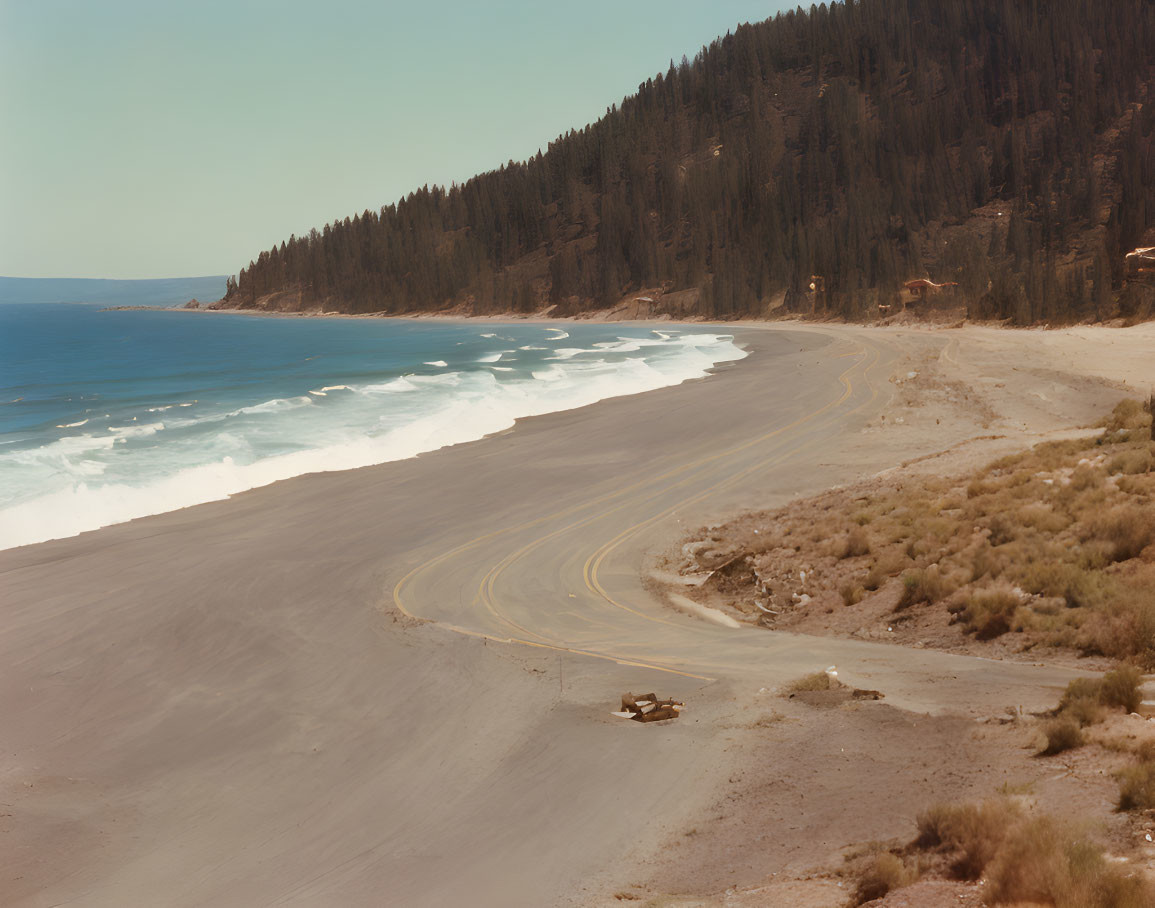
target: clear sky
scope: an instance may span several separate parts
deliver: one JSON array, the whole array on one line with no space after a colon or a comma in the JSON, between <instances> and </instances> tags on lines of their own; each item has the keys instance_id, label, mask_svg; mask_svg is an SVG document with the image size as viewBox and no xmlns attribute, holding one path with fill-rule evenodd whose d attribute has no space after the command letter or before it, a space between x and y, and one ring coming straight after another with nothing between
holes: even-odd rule
<instances>
[{"instance_id":1,"label":"clear sky","mask_svg":"<svg viewBox=\"0 0 1155 908\"><path fill-rule=\"evenodd\" d=\"M271 0L0 0L0 274L9 276L139 278L235 273L261 250L331 220L391 202L422 184L459 182L512 159L522 160L565 131L596 119L646 79L744 21L760 21L787 5L776 0L585 0L581 3L516 0L385 0L378 2Z\"/></svg>"}]
</instances>

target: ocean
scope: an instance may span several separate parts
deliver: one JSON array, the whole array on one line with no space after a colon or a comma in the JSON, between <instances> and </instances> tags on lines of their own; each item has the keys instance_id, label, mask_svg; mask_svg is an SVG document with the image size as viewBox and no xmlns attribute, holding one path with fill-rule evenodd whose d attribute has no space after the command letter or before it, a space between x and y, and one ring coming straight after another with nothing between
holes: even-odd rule
<instances>
[{"instance_id":1,"label":"ocean","mask_svg":"<svg viewBox=\"0 0 1155 908\"><path fill-rule=\"evenodd\" d=\"M607 398L651 390L705 375L711 366L745 356L731 335L690 327L571 323L510 323L321 318L274 318L226 313L100 310L96 305L11 303L0 305L0 549L63 537L143 516L175 510L303 474L360 467L410 457L508 428L517 418L580 407Z\"/></svg>"}]
</instances>

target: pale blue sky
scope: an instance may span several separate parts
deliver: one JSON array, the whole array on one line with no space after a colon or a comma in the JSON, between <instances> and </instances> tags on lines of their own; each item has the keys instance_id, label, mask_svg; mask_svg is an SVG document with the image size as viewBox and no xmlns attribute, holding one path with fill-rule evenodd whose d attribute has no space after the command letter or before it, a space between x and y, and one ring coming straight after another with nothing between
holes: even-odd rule
<instances>
[{"instance_id":1,"label":"pale blue sky","mask_svg":"<svg viewBox=\"0 0 1155 908\"><path fill-rule=\"evenodd\" d=\"M760 21L786 5L776 0L593 0L570 4L500 0L391 0L376 3L221 0L0 0L0 274L12 276L136 278L235 273L262 249L324 222L388 203L420 185L456 181L534 153L564 131L596 119L642 81L744 21Z\"/></svg>"}]
</instances>

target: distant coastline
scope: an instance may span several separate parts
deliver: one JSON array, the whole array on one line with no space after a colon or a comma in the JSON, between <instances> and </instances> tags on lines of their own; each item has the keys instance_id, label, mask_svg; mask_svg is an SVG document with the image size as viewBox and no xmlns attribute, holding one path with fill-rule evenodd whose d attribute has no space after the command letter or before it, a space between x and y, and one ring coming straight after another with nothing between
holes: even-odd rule
<instances>
[{"instance_id":1,"label":"distant coastline","mask_svg":"<svg viewBox=\"0 0 1155 908\"><path fill-rule=\"evenodd\" d=\"M101 304L121 308L153 307L164 308L183 305L192 298L216 300L223 296L227 278L223 275L130 280L74 278L32 278L0 276L0 304L36 303L53 304Z\"/></svg>"}]
</instances>

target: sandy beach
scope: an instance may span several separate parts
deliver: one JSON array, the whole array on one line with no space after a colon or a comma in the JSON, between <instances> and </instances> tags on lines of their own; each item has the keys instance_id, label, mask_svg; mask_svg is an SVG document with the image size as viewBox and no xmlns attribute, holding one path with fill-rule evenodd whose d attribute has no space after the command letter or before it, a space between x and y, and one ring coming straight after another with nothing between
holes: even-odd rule
<instances>
[{"instance_id":1,"label":"sandy beach","mask_svg":"<svg viewBox=\"0 0 1155 908\"><path fill-rule=\"evenodd\" d=\"M0 902L9 905L601 905L620 887L659 871L676 876L676 890L707 894L754 881L855 837L880 836L901 820L864 808L865 821L828 832L855 780L805 808L817 845L800 858L782 843L806 838L781 826L757 832L776 847L689 850L675 873L658 859L714 805L748 762L760 691L834 663L849 683L886 691L889 708L941 722L1051 704L1073 671L1049 664L1007 663L881 644L729 628L681 611L650 590L650 556L692 529L746 509L767 508L916 460L937 470L954 470L1089 424L1124 395L1146 396L1155 380L1155 326L1016 331L974 327L941 330L744 324L727 326L752 353L703 380L520 422L508 432L399 463L293 479L212 503L0 554L0 713L6 718L0 772ZM650 727L610 717L623 690L652 690L687 701L680 721ZM812 744L796 736L781 775L805 766ZM888 734L899 758L906 739L893 727Z\"/></svg>"}]
</instances>

